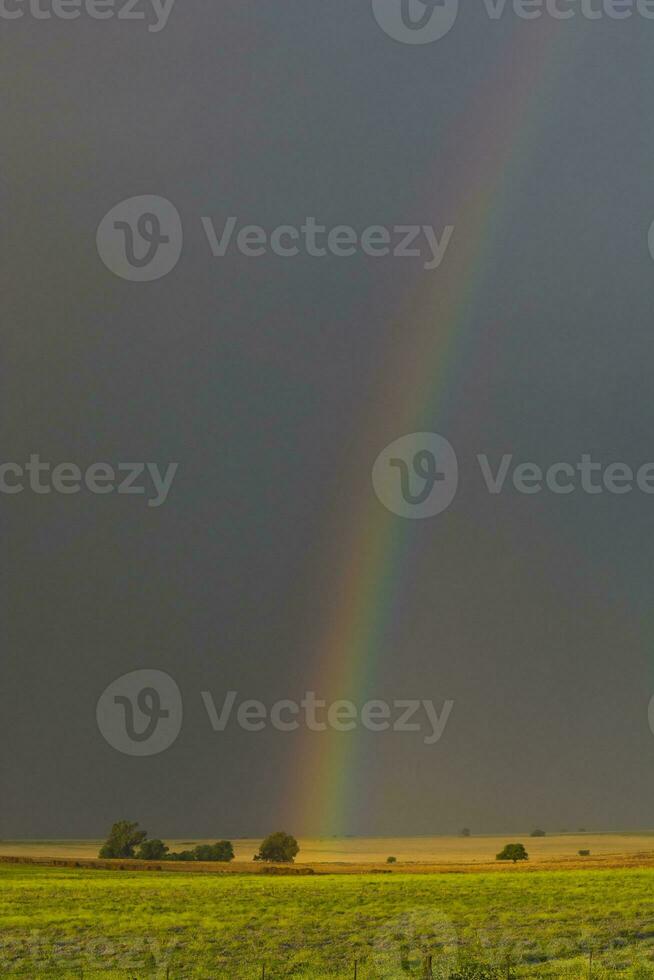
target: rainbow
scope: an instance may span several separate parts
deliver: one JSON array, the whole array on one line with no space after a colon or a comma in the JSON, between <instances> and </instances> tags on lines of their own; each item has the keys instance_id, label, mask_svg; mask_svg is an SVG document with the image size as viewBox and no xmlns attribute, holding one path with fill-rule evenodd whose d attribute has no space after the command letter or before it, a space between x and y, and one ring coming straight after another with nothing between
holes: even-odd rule
<instances>
[{"instance_id":1,"label":"rainbow","mask_svg":"<svg viewBox=\"0 0 654 980\"><path fill-rule=\"evenodd\" d=\"M369 416L360 423L363 439L354 446L351 472L359 474L346 498L357 502L348 515L338 514L329 526L344 529L328 561L330 612L318 645L319 697L331 700L346 698L358 703L372 696L371 685L385 656L389 655L396 603L418 523L392 516L379 504L370 485L361 485L361 456L367 459L370 445L383 449L391 430L398 436L417 431L443 431L455 395L454 375L478 360L492 338L475 336L476 299L493 266L493 247L507 214L506 196L512 179L518 176L537 146L539 123L556 94L562 66L569 64L568 46L576 43L579 34L572 24L543 19L536 25L517 24L476 105L465 110L455 131L446 134L444 145L452 175L449 187L438 189L439 197L453 207L455 231L442 269L422 275L430 284L419 288L389 331L379 390L368 399ZM294 793L293 822L305 833L320 836L347 834L357 813L363 810L358 784L363 775L355 738L329 731L312 737L302 744L302 755L294 769ZM371 460L365 471L369 482Z\"/></svg>"}]
</instances>

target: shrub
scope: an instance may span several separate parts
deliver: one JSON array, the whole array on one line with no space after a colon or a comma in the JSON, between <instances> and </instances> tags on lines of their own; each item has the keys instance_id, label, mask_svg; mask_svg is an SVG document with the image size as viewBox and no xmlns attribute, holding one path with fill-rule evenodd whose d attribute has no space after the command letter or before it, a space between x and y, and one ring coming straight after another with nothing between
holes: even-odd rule
<instances>
[{"instance_id":1,"label":"shrub","mask_svg":"<svg viewBox=\"0 0 654 980\"><path fill-rule=\"evenodd\" d=\"M214 844L214 853L215 855L214 860L226 863L232 861L235 857L232 842L226 840L222 840Z\"/></svg>"},{"instance_id":2,"label":"shrub","mask_svg":"<svg viewBox=\"0 0 654 980\"><path fill-rule=\"evenodd\" d=\"M391 864L393 864L397 862L397 858L394 856L390 856L386 858L386 863Z\"/></svg>"},{"instance_id":3,"label":"shrub","mask_svg":"<svg viewBox=\"0 0 654 980\"><path fill-rule=\"evenodd\" d=\"M169 849L160 839L144 840L136 856L139 860L161 860L165 859Z\"/></svg>"},{"instance_id":4,"label":"shrub","mask_svg":"<svg viewBox=\"0 0 654 980\"><path fill-rule=\"evenodd\" d=\"M590 850L579 850L578 853L579 856L590 856L591 853Z\"/></svg>"},{"instance_id":5,"label":"shrub","mask_svg":"<svg viewBox=\"0 0 654 980\"><path fill-rule=\"evenodd\" d=\"M471 832L469 828L466 827L461 830L460 835L461 837L468 838L471 836Z\"/></svg>"},{"instance_id":6,"label":"shrub","mask_svg":"<svg viewBox=\"0 0 654 980\"><path fill-rule=\"evenodd\" d=\"M208 862L231 862L234 858L233 844L225 839L214 844L199 845L193 850L194 860Z\"/></svg>"},{"instance_id":7,"label":"shrub","mask_svg":"<svg viewBox=\"0 0 654 980\"><path fill-rule=\"evenodd\" d=\"M501 861L512 861L514 864L518 861L528 860L528 854L523 844L519 843L510 843L505 846L501 852L496 855L496 860Z\"/></svg>"},{"instance_id":8,"label":"shrub","mask_svg":"<svg viewBox=\"0 0 654 980\"><path fill-rule=\"evenodd\" d=\"M294 837L283 832L277 832L268 836L261 844L259 851L254 860L279 863L292 863L299 850L299 845Z\"/></svg>"},{"instance_id":9,"label":"shrub","mask_svg":"<svg viewBox=\"0 0 654 980\"><path fill-rule=\"evenodd\" d=\"M539 838L544 837L546 836L546 832L540 829L534 829L536 830L532 831L530 836L533 838Z\"/></svg>"}]
</instances>

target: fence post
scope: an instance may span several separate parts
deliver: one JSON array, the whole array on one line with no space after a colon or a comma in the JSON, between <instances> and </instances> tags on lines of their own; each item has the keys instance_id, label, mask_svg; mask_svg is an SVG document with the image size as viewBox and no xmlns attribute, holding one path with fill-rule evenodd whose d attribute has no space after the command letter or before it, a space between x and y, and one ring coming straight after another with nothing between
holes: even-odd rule
<instances>
[{"instance_id":1,"label":"fence post","mask_svg":"<svg viewBox=\"0 0 654 980\"><path fill-rule=\"evenodd\" d=\"M592 949L589 954L589 970L588 974L589 980L592 978L592 974L593 970L592 968L593 962L593 954Z\"/></svg>"},{"instance_id":2,"label":"fence post","mask_svg":"<svg viewBox=\"0 0 654 980\"><path fill-rule=\"evenodd\" d=\"M357 980L358 974L358 961L355 957L354 964L354 980Z\"/></svg>"},{"instance_id":3,"label":"fence post","mask_svg":"<svg viewBox=\"0 0 654 980\"><path fill-rule=\"evenodd\" d=\"M423 976L424 980L433 980L433 956L430 954L425 956L423 963Z\"/></svg>"}]
</instances>

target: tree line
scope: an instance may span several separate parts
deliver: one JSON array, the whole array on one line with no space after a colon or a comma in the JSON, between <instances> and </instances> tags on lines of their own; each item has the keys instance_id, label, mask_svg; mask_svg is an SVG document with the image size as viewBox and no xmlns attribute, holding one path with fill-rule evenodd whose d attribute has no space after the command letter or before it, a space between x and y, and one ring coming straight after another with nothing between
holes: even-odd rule
<instances>
[{"instance_id":1,"label":"tree line","mask_svg":"<svg viewBox=\"0 0 654 980\"><path fill-rule=\"evenodd\" d=\"M160 839L148 837L147 831L140 829L138 822L122 820L114 823L106 840L99 852L99 857L106 859L131 859L149 861L195 861L228 863L235 858L232 842L227 840L220 840L213 844L199 844L191 850L171 852L166 844ZM299 845L293 836L281 831L271 834L263 840L253 860L275 863L292 863L299 852Z\"/></svg>"}]
</instances>

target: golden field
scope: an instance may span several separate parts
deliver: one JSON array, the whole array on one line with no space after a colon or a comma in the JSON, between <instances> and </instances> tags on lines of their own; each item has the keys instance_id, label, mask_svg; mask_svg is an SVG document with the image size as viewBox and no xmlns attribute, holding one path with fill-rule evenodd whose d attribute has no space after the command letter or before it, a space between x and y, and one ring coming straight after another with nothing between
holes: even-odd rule
<instances>
[{"instance_id":1,"label":"golden field","mask_svg":"<svg viewBox=\"0 0 654 980\"><path fill-rule=\"evenodd\" d=\"M549 835L543 838L533 838L523 833L464 838L451 836L380 838L300 838L300 853L295 863L295 868L310 867L317 871L350 873L375 868L396 872L403 871L515 870L513 866L495 862L495 855L508 841L521 841L527 848L530 860L515 868L548 869L654 866L654 832L632 833L577 833ZM49 860L96 860L102 841L77 840L70 841L54 840L50 841L0 841L0 857L23 857L45 862ZM261 841L257 839L234 840L236 861L220 870L241 871L258 871L261 867L251 861ZM166 841L171 850L180 851L208 841L184 839ZM386 859L392 855L398 860L396 864L387 866ZM579 857L579 850L590 850L590 857ZM175 870L171 863L165 870Z\"/></svg>"}]
</instances>

